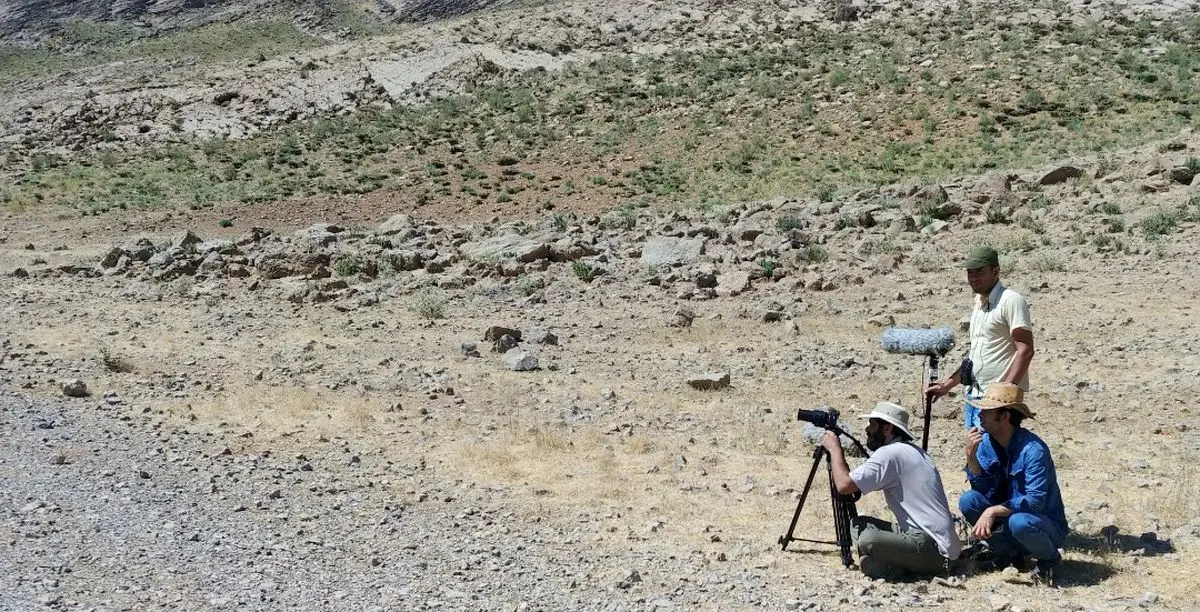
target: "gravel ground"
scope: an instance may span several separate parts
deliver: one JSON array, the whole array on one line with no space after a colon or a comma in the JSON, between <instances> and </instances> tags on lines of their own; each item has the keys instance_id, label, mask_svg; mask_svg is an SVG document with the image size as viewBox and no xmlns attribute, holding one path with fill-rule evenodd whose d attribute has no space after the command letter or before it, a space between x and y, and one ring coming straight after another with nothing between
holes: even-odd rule
<instances>
[{"instance_id":1,"label":"gravel ground","mask_svg":"<svg viewBox=\"0 0 1200 612\"><path fill-rule=\"evenodd\" d=\"M84 401L49 401L0 394L3 435L0 451L0 610L86 609L93 610L456 609L670 609L710 605L815 608L768 585L766 577L705 571L701 559L658 558L651 547L631 548L617 558L591 550L586 541L594 520L581 516L578 527L514 520L503 489L465 488L424 482L417 474L423 466L386 465L338 440L297 453L233 454L218 436L156 427L151 417L130 418L125 411L98 409Z\"/></svg>"}]
</instances>

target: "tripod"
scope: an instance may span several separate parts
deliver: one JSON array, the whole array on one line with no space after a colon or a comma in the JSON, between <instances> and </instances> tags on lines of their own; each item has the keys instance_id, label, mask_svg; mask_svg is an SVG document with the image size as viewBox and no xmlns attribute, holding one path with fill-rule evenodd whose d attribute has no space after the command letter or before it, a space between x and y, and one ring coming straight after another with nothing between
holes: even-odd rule
<instances>
[{"instance_id":1,"label":"tripod","mask_svg":"<svg viewBox=\"0 0 1200 612\"><path fill-rule=\"evenodd\" d=\"M832 476L832 466L829 452L823 446L816 446L813 455L813 462L787 533L778 538L782 550L786 550L787 545L794 541L801 541L839 546L842 564L849 568L853 563L851 548L851 521L858 516L855 503L862 494L843 495L838 492ZM818 468L824 459L829 482L830 494L834 519L835 541L816 540L794 537L794 532ZM869 455L858 441L842 430L834 430L837 434L846 435L865 455Z\"/></svg>"}]
</instances>

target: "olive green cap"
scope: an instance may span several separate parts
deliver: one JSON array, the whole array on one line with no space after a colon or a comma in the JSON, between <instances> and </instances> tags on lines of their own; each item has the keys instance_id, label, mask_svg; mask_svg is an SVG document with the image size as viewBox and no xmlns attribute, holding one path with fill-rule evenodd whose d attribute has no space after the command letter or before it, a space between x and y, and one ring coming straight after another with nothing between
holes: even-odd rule
<instances>
[{"instance_id":1,"label":"olive green cap","mask_svg":"<svg viewBox=\"0 0 1200 612\"><path fill-rule=\"evenodd\" d=\"M968 270L973 270L989 266L995 267L999 267L999 257L997 251L991 247L983 246L977 246L970 251L962 267Z\"/></svg>"}]
</instances>

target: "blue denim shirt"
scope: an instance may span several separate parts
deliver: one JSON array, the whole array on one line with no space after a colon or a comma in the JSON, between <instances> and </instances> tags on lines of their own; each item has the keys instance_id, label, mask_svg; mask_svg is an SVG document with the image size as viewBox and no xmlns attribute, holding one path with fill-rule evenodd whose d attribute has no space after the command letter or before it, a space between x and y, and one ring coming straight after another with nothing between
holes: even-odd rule
<instances>
[{"instance_id":1,"label":"blue denim shirt","mask_svg":"<svg viewBox=\"0 0 1200 612\"><path fill-rule=\"evenodd\" d=\"M1053 461L1047 446L1037 435L1026 429L1017 427L1007 449L1003 448L986 433L975 454L983 470L978 476L966 471L972 489L983 495L992 503L1006 506L1015 513L1022 512L1043 515L1056 524L1066 534L1069 528ZM1007 459L1002 465L1001 457Z\"/></svg>"}]
</instances>

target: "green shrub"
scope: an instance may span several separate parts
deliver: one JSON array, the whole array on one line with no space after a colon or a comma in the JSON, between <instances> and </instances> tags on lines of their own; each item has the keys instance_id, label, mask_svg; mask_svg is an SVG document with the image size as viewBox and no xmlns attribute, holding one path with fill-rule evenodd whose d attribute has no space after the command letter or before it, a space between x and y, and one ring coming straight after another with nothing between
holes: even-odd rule
<instances>
[{"instance_id":1,"label":"green shrub","mask_svg":"<svg viewBox=\"0 0 1200 612\"><path fill-rule=\"evenodd\" d=\"M822 263L828 261L830 256L827 250L818 245L808 245L798 254L802 261L810 263Z\"/></svg>"},{"instance_id":2,"label":"green shrub","mask_svg":"<svg viewBox=\"0 0 1200 612\"><path fill-rule=\"evenodd\" d=\"M127 373L135 371L133 365L123 358L112 353L106 348L101 348L101 363L106 370L115 373Z\"/></svg>"},{"instance_id":3,"label":"green shrub","mask_svg":"<svg viewBox=\"0 0 1200 612\"><path fill-rule=\"evenodd\" d=\"M1055 253L1047 252L1038 252L1027 259L1026 264L1031 270L1042 272L1065 271L1066 267L1064 260Z\"/></svg>"},{"instance_id":4,"label":"green shrub","mask_svg":"<svg viewBox=\"0 0 1200 612\"><path fill-rule=\"evenodd\" d=\"M801 220L797 218L789 216L778 217L776 222L776 226L778 230L786 232L795 229L799 229L803 227L803 224Z\"/></svg>"},{"instance_id":5,"label":"green shrub","mask_svg":"<svg viewBox=\"0 0 1200 612\"><path fill-rule=\"evenodd\" d=\"M1100 212L1109 215L1119 215L1123 213L1121 206L1115 202L1105 202L1100 205Z\"/></svg>"},{"instance_id":6,"label":"green shrub","mask_svg":"<svg viewBox=\"0 0 1200 612\"><path fill-rule=\"evenodd\" d=\"M588 283L604 273L603 269L583 261L574 261L571 268L575 276L581 280Z\"/></svg>"},{"instance_id":7,"label":"green shrub","mask_svg":"<svg viewBox=\"0 0 1200 612\"><path fill-rule=\"evenodd\" d=\"M1190 157L1184 162L1184 166L1192 175L1200 174L1200 157Z\"/></svg>"},{"instance_id":8,"label":"green shrub","mask_svg":"<svg viewBox=\"0 0 1200 612\"><path fill-rule=\"evenodd\" d=\"M333 271L339 275L345 277L352 276L358 273L362 267L361 263L357 257L351 255L349 256L344 256L334 261L332 265Z\"/></svg>"},{"instance_id":9,"label":"green shrub","mask_svg":"<svg viewBox=\"0 0 1200 612\"><path fill-rule=\"evenodd\" d=\"M520 277L516 282L515 286L518 292L524 296L529 296L544 288L544 281L541 277L525 275Z\"/></svg>"},{"instance_id":10,"label":"green shrub","mask_svg":"<svg viewBox=\"0 0 1200 612\"><path fill-rule=\"evenodd\" d=\"M777 262L771 259L763 258L757 262L760 270L763 277L771 279L778 266Z\"/></svg>"},{"instance_id":11,"label":"green shrub","mask_svg":"<svg viewBox=\"0 0 1200 612\"><path fill-rule=\"evenodd\" d=\"M420 316L430 321L443 318L447 300L443 292L437 288L431 287L426 287L413 295L411 303L411 309Z\"/></svg>"},{"instance_id":12,"label":"green shrub","mask_svg":"<svg viewBox=\"0 0 1200 612\"><path fill-rule=\"evenodd\" d=\"M986 222L989 224L1009 224L1011 221L1008 210L1006 208L997 206L988 208L985 213L986 217Z\"/></svg>"},{"instance_id":13,"label":"green shrub","mask_svg":"<svg viewBox=\"0 0 1200 612\"><path fill-rule=\"evenodd\" d=\"M1178 223L1178 219L1175 213L1168 211L1157 211L1141 221L1140 225L1146 236L1154 236L1165 235L1173 231Z\"/></svg>"}]
</instances>

